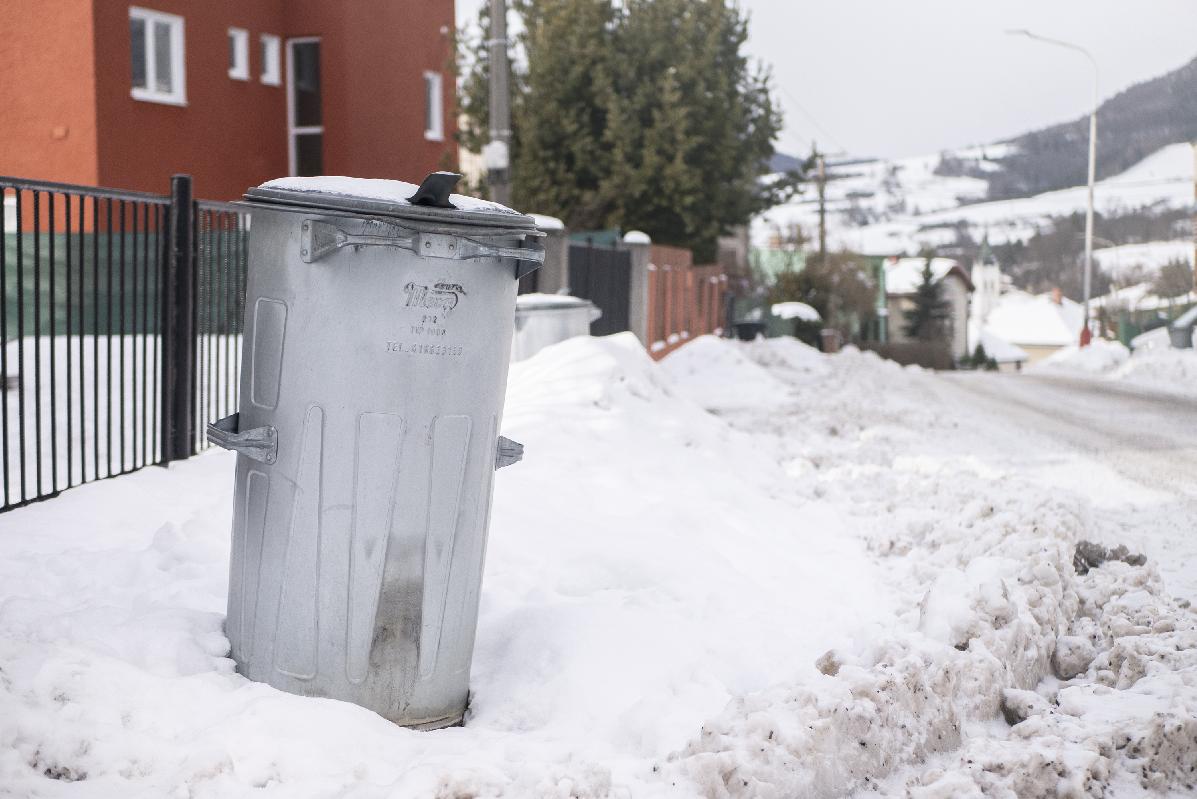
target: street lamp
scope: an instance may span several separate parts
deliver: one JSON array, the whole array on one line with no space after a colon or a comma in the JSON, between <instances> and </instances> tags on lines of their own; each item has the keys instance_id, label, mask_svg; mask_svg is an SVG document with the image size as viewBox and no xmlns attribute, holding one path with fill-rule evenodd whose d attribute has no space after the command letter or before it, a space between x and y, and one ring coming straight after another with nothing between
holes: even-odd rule
<instances>
[{"instance_id":1,"label":"street lamp","mask_svg":"<svg viewBox=\"0 0 1197 799\"><path fill-rule=\"evenodd\" d=\"M1005 32L1010 35L1024 36L1033 40L1065 48L1080 53L1086 57L1093 68L1094 75L1093 92L1093 102L1090 120L1088 168L1088 199L1086 215L1085 244L1085 267L1083 279L1083 320L1079 343L1082 348L1090 342L1089 319L1089 308L1091 288L1095 173L1096 155L1097 113L1099 100L1098 87L1098 70L1096 61L1085 48L1071 43L1035 34L1025 29L1012 29Z\"/></svg>"}]
</instances>

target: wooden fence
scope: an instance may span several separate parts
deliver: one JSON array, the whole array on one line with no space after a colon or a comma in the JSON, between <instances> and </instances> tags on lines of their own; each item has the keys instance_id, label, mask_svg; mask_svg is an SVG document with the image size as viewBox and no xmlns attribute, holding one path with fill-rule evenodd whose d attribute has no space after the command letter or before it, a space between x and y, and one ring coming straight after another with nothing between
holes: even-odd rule
<instances>
[{"instance_id":1,"label":"wooden fence","mask_svg":"<svg viewBox=\"0 0 1197 799\"><path fill-rule=\"evenodd\" d=\"M711 333L722 334L724 298L727 288L727 277L720 265L694 266L691 250L660 245L652 245L648 270L648 306L647 339L651 356L657 360L696 336Z\"/></svg>"}]
</instances>

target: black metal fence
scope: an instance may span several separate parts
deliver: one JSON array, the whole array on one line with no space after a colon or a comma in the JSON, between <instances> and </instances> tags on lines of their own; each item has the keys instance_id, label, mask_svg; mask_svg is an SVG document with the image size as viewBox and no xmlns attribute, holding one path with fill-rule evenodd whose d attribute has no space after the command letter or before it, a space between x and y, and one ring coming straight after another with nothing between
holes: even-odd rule
<instances>
[{"instance_id":1,"label":"black metal fence","mask_svg":"<svg viewBox=\"0 0 1197 799\"><path fill-rule=\"evenodd\" d=\"M0 287L4 292L0 310L0 457L3 474L0 512L57 494L66 488L186 457L203 448L202 431L206 421L232 412L236 405L245 274L247 215L234 205L192 200L188 176L175 176L170 196L0 177Z\"/></svg>"},{"instance_id":2,"label":"black metal fence","mask_svg":"<svg viewBox=\"0 0 1197 799\"><path fill-rule=\"evenodd\" d=\"M606 335L630 330L631 252L598 246L588 243L571 243L569 249L569 286L573 295L592 301L602 312L602 316L591 325L591 335Z\"/></svg>"},{"instance_id":3,"label":"black metal fence","mask_svg":"<svg viewBox=\"0 0 1197 799\"><path fill-rule=\"evenodd\" d=\"M249 217L244 210L226 203L198 201L196 217L197 290L196 306L196 404L193 415L192 436L192 452L208 447L204 434L206 424L236 412L239 401L239 366L241 361L242 329L244 315Z\"/></svg>"}]
</instances>

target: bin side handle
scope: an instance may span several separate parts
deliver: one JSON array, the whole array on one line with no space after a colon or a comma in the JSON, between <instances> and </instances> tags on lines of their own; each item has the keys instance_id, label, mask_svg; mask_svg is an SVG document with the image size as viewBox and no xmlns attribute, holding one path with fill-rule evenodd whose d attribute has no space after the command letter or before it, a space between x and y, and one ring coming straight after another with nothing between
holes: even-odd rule
<instances>
[{"instance_id":1,"label":"bin side handle","mask_svg":"<svg viewBox=\"0 0 1197 799\"><path fill-rule=\"evenodd\" d=\"M522 444L502 436L499 436L497 444L496 451L495 468L498 469L514 464L522 460L524 452L524 448Z\"/></svg>"},{"instance_id":2,"label":"bin side handle","mask_svg":"<svg viewBox=\"0 0 1197 799\"><path fill-rule=\"evenodd\" d=\"M239 431L239 413L235 413L206 426L206 438L209 443L236 452L256 461L273 465L277 456L277 430L271 426L259 427L244 431Z\"/></svg>"},{"instance_id":3,"label":"bin side handle","mask_svg":"<svg viewBox=\"0 0 1197 799\"><path fill-rule=\"evenodd\" d=\"M386 226L387 234L357 234L349 233L328 222L310 219L304 221L301 230L301 259L306 263L313 263L346 246L386 246L404 249L425 256L461 260L468 260L487 257L512 258L518 260L517 277L534 270L544 261L545 254L544 247L535 241L526 241L524 247L507 247L482 242L467 237L444 233L419 232L397 227Z\"/></svg>"}]
</instances>

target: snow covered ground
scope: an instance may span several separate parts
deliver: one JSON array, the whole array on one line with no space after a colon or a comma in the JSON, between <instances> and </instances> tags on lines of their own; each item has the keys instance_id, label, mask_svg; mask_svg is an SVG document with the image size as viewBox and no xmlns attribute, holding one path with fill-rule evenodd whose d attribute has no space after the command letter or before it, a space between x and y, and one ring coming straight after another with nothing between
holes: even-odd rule
<instances>
[{"instance_id":1,"label":"snow covered ground","mask_svg":"<svg viewBox=\"0 0 1197 799\"><path fill-rule=\"evenodd\" d=\"M397 728L355 705L286 695L236 675L222 630L233 460L224 452L75 489L56 499L0 515L0 796L106 796L771 797L869 795L961 796L1186 795L1197 763L1197 616L1184 598L1197 597L1197 553L1175 554L1166 583L1157 564L1166 542L1135 526L1134 507L1171 508L1166 497L1104 471L1100 494L1070 476L1086 457L1022 429L941 376L896 366L852 349L827 357L789 338L741 344L702 336L655 365L628 334L566 341L513 366L503 432L528 447L524 462L498 474L467 726L424 734ZM1146 564L1113 561L1078 574L1073 559L1081 539L1142 546ZM1120 502L1118 515L1098 513L1099 500Z\"/></svg>"},{"instance_id":2,"label":"snow covered ground","mask_svg":"<svg viewBox=\"0 0 1197 799\"><path fill-rule=\"evenodd\" d=\"M1160 347L1136 351L1132 354L1122 343L1095 339L1090 346L1082 349L1072 346L1060 350L1032 368L1047 372L1080 373L1099 376L1125 385L1133 385L1166 393L1197 398L1197 350Z\"/></svg>"}]
</instances>

